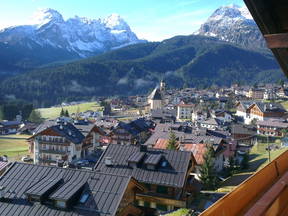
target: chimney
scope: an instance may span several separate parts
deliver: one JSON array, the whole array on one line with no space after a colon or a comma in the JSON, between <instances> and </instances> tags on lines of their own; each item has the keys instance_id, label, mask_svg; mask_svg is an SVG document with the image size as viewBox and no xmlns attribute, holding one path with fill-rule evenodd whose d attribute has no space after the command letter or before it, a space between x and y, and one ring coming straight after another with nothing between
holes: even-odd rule
<instances>
[{"instance_id":1,"label":"chimney","mask_svg":"<svg viewBox=\"0 0 288 216\"><path fill-rule=\"evenodd\" d=\"M113 164L112 157L105 157L104 161L106 166L113 166Z\"/></svg>"},{"instance_id":2,"label":"chimney","mask_svg":"<svg viewBox=\"0 0 288 216\"><path fill-rule=\"evenodd\" d=\"M147 150L147 146L142 144L141 146L140 144L140 152L146 152Z\"/></svg>"},{"instance_id":3,"label":"chimney","mask_svg":"<svg viewBox=\"0 0 288 216\"><path fill-rule=\"evenodd\" d=\"M62 160L57 160L57 167L63 167L64 163L64 161Z\"/></svg>"}]
</instances>

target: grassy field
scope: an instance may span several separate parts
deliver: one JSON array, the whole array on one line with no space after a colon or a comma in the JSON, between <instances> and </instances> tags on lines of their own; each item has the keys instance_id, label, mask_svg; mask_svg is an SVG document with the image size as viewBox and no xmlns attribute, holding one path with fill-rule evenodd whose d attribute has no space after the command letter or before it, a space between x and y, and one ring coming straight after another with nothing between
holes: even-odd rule
<instances>
[{"instance_id":1,"label":"grassy field","mask_svg":"<svg viewBox=\"0 0 288 216\"><path fill-rule=\"evenodd\" d=\"M244 181L256 172L265 166L269 163L269 155L267 150L266 152L267 143L258 143L258 145L255 145L251 150L249 157L250 158L249 163L249 168L238 173L232 176L222 183L222 187L217 190L220 192L229 192L235 188L238 185ZM279 149L270 151L270 155L271 161L275 159L277 157L284 152L288 150L288 148L281 148ZM280 146L279 142L277 145ZM274 143L269 143L272 144Z\"/></svg>"},{"instance_id":2,"label":"grassy field","mask_svg":"<svg viewBox=\"0 0 288 216\"><path fill-rule=\"evenodd\" d=\"M287 110L288 110L288 101L282 101L281 103L283 107Z\"/></svg>"},{"instance_id":3,"label":"grassy field","mask_svg":"<svg viewBox=\"0 0 288 216\"><path fill-rule=\"evenodd\" d=\"M84 112L88 110L98 111L99 110L103 108L98 104L94 102L87 102L89 103L84 103L75 105L67 106L63 106L64 111L65 110L68 110L69 114L76 113L77 111L80 112ZM41 115L42 117L46 119L51 119L59 117L62 107L53 107L49 108L41 108L37 110L41 113Z\"/></svg>"},{"instance_id":4,"label":"grassy field","mask_svg":"<svg viewBox=\"0 0 288 216\"><path fill-rule=\"evenodd\" d=\"M29 136L23 135L3 135L1 136L0 137L0 155L7 155L9 160L15 161L16 160L20 160L22 156L24 156L28 155L28 144L26 140Z\"/></svg>"},{"instance_id":5,"label":"grassy field","mask_svg":"<svg viewBox=\"0 0 288 216\"><path fill-rule=\"evenodd\" d=\"M164 215L167 216L185 216L189 214L189 210L187 209L178 209L178 210L171 213Z\"/></svg>"}]
</instances>

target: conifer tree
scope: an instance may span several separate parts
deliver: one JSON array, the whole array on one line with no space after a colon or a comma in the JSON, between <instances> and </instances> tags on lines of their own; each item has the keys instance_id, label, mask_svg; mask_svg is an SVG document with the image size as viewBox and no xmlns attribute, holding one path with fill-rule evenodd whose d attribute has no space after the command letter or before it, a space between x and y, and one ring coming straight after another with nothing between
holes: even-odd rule
<instances>
[{"instance_id":1,"label":"conifer tree","mask_svg":"<svg viewBox=\"0 0 288 216\"><path fill-rule=\"evenodd\" d=\"M65 115L65 113L63 108L62 108L60 113L60 117L66 116Z\"/></svg>"},{"instance_id":2,"label":"conifer tree","mask_svg":"<svg viewBox=\"0 0 288 216\"><path fill-rule=\"evenodd\" d=\"M66 110L64 116L69 117L69 113L67 109Z\"/></svg>"},{"instance_id":3,"label":"conifer tree","mask_svg":"<svg viewBox=\"0 0 288 216\"><path fill-rule=\"evenodd\" d=\"M168 143L167 149L172 150L176 150L177 146L176 148L177 143L176 136L174 132L170 132L170 135Z\"/></svg>"},{"instance_id":4,"label":"conifer tree","mask_svg":"<svg viewBox=\"0 0 288 216\"><path fill-rule=\"evenodd\" d=\"M204 161L200 168L200 175L201 173L200 179L205 189L212 190L216 189L218 184L218 180L214 166L214 158L215 160L214 150L212 146L207 146L207 150L204 155Z\"/></svg>"}]
</instances>

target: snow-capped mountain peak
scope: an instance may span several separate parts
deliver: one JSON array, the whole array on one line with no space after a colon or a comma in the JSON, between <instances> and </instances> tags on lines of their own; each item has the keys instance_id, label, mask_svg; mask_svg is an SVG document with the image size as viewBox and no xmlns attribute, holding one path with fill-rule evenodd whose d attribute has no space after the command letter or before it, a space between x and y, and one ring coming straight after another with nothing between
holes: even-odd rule
<instances>
[{"instance_id":1,"label":"snow-capped mountain peak","mask_svg":"<svg viewBox=\"0 0 288 216\"><path fill-rule=\"evenodd\" d=\"M115 30L128 30L130 29L128 25L124 20L119 14L114 13L110 15L107 18L103 19L103 24L108 28Z\"/></svg>"},{"instance_id":2,"label":"snow-capped mountain peak","mask_svg":"<svg viewBox=\"0 0 288 216\"><path fill-rule=\"evenodd\" d=\"M233 4L234 5L223 6L219 8L210 16L208 20L213 20L230 19L252 19L252 17L246 7L241 7L237 5Z\"/></svg>"},{"instance_id":3,"label":"snow-capped mountain peak","mask_svg":"<svg viewBox=\"0 0 288 216\"><path fill-rule=\"evenodd\" d=\"M201 25L200 29L193 34L215 37L221 40L234 43L238 45L242 46L246 48L266 48L266 45L263 39L263 37L258 28L251 15L246 7L241 7L237 5L230 5L226 6L223 6L215 10L213 14L209 17L205 23Z\"/></svg>"},{"instance_id":4,"label":"snow-capped mountain peak","mask_svg":"<svg viewBox=\"0 0 288 216\"><path fill-rule=\"evenodd\" d=\"M57 10L47 8L39 10L35 13L31 25L27 25L11 27L3 30L0 34L0 42L21 44L21 46L26 46L33 50L33 45L43 47L51 47L54 49L60 49L81 57L85 57L97 54L102 52L132 44L143 42L144 41L138 39L136 35L131 30L128 24L117 14L113 14L104 19L92 19L76 16L65 21L62 16Z\"/></svg>"},{"instance_id":5,"label":"snow-capped mountain peak","mask_svg":"<svg viewBox=\"0 0 288 216\"><path fill-rule=\"evenodd\" d=\"M57 23L61 23L65 21L64 20L61 14L57 11L53 9L49 8L44 8L46 9L40 9L35 12L32 18L32 22L38 26L39 27L40 27L51 22Z\"/></svg>"}]
</instances>

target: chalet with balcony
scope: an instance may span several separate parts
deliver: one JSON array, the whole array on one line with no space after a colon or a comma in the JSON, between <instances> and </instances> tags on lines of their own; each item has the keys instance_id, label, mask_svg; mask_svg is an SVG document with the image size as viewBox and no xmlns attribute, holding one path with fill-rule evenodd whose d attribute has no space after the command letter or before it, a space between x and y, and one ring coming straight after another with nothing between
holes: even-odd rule
<instances>
[{"instance_id":1,"label":"chalet with balcony","mask_svg":"<svg viewBox=\"0 0 288 216\"><path fill-rule=\"evenodd\" d=\"M185 152L173 150L152 149L143 145L139 146L127 145L109 145L98 162L95 167L95 172L114 174L133 177L142 185L146 188L145 192L136 193L136 205L145 210L146 215L154 215L161 212L180 208L187 207L193 197L193 185L194 177L189 175L193 171L195 164L195 160L191 152Z\"/></svg>"},{"instance_id":2,"label":"chalet with balcony","mask_svg":"<svg viewBox=\"0 0 288 216\"><path fill-rule=\"evenodd\" d=\"M136 180L129 176L104 173L100 173L82 170L70 169L65 169L56 167L42 166L30 164L25 164L16 162L0 177L0 215L11 216L22 216L26 215L33 216L39 215L86 216L137 216L142 214L142 210L138 208L134 205L136 194L141 193L144 189Z\"/></svg>"},{"instance_id":3,"label":"chalet with balcony","mask_svg":"<svg viewBox=\"0 0 288 216\"><path fill-rule=\"evenodd\" d=\"M276 136L281 137L284 135L283 130L287 130L288 128L288 122L278 121L257 121L256 126L257 124L257 134L268 136Z\"/></svg>"},{"instance_id":4,"label":"chalet with balcony","mask_svg":"<svg viewBox=\"0 0 288 216\"><path fill-rule=\"evenodd\" d=\"M212 118L216 118L223 122L231 122L232 120L232 115L228 112L224 110L212 110L210 113L210 114Z\"/></svg>"},{"instance_id":5,"label":"chalet with balcony","mask_svg":"<svg viewBox=\"0 0 288 216\"><path fill-rule=\"evenodd\" d=\"M141 118L128 123L120 122L116 125L114 127L110 135L111 140L111 144L119 144L126 145L143 143L147 140L151 133L151 131L155 126L154 122L146 120L147 119Z\"/></svg>"},{"instance_id":6,"label":"chalet with balcony","mask_svg":"<svg viewBox=\"0 0 288 216\"><path fill-rule=\"evenodd\" d=\"M206 128L212 130L220 129L220 128L225 126L224 122L217 118L209 118L211 119L207 119L207 120L200 123L201 127Z\"/></svg>"},{"instance_id":7,"label":"chalet with balcony","mask_svg":"<svg viewBox=\"0 0 288 216\"><path fill-rule=\"evenodd\" d=\"M278 119L276 120L282 119L286 116L287 112L286 111L281 104L273 103L267 103L251 101L242 101L237 103L236 108L237 109L236 116L242 118L245 124L250 124L254 120L261 120L259 121L268 120L273 120Z\"/></svg>"},{"instance_id":8,"label":"chalet with balcony","mask_svg":"<svg viewBox=\"0 0 288 216\"><path fill-rule=\"evenodd\" d=\"M17 121L9 121L3 120L5 121L0 121L0 135L15 134L17 133L17 131L19 128L21 124L21 122Z\"/></svg>"},{"instance_id":9,"label":"chalet with balcony","mask_svg":"<svg viewBox=\"0 0 288 216\"><path fill-rule=\"evenodd\" d=\"M56 164L58 161L70 163L72 160L77 159L84 157L95 150L101 145L99 143L100 135L105 133L95 125L74 125L70 123L66 123L51 121L47 121L39 126L36 130L33 136L28 139L30 144L30 152L34 153L34 163L39 164L46 164L44 165Z\"/></svg>"}]
</instances>

